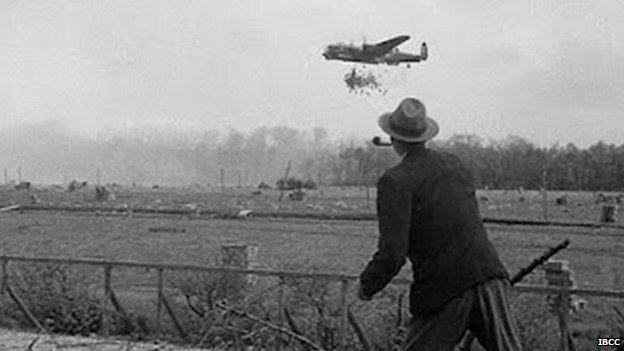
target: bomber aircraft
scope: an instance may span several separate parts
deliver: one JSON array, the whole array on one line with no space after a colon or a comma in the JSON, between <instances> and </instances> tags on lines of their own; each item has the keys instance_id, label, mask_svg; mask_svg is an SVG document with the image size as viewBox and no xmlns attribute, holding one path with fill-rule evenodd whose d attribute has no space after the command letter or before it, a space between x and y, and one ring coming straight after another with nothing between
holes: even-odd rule
<instances>
[{"instance_id":1,"label":"bomber aircraft","mask_svg":"<svg viewBox=\"0 0 624 351\"><path fill-rule=\"evenodd\" d=\"M374 44L364 44L360 46L342 43L329 45L323 54L324 58L328 60L336 60L369 64L377 64L398 65L401 63L407 63L407 67L410 67L410 63L423 61L427 59L428 52L426 43L422 42L420 54L415 54L405 53L398 50L397 46L408 40L411 37L407 35L402 35Z\"/></svg>"}]
</instances>

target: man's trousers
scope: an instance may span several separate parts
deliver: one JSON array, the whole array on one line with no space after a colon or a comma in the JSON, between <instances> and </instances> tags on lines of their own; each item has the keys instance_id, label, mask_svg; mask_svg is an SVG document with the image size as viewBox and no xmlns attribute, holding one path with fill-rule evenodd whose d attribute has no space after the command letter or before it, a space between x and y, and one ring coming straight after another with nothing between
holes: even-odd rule
<instances>
[{"instance_id":1,"label":"man's trousers","mask_svg":"<svg viewBox=\"0 0 624 351\"><path fill-rule=\"evenodd\" d=\"M522 350L516 325L510 311L508 297L510 286L507 280L495 279L473 287L448 303L438 311L415 316L411 320L408 327L406 342L404 347L404 351L452 351L462 338L466 330L470 330L474 334L481 345L488 351L517 351Z\"/></svg>"}]
</instances>

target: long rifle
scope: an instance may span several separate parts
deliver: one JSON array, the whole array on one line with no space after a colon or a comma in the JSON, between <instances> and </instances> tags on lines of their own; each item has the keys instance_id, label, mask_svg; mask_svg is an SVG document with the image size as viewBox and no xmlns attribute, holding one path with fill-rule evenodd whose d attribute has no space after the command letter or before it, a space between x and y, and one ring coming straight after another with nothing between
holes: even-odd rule
<instances>
[{"instance_id":1,"label":"long rifle","mask_svg":"<svg viewBox=\"0 0 624 351\"><path fill-rule=\"evenodd\" d=\"M523 279L526 276L532 272L536 268L541 265L545 262L550 258L560 251L566 248L571 242L567 239L558 245L550 249L545 253L541 256L537 258L533 261L527 266L523 268L511 278L510 283L512 286Z\"/></svg>"},{"instance_id":2,"label":"long rifle","mask_svg":"<svg viewBox=\"0 0 624 351\"><path fill-rule=\"evenodd\" d=\"M536 268L541 265L545 262L550 258L560 251L566 248L571 242L567 239L558 245L550 249L542 255L534 260L528 265L524 267L518 272L510 279L510 285L514 285L525 277L529 274ZM455 351L466 351L471 349L471 345L475 338L475 335L468 330L467 330L459 344L456 346Z\"/></svg>"}]
</instances>

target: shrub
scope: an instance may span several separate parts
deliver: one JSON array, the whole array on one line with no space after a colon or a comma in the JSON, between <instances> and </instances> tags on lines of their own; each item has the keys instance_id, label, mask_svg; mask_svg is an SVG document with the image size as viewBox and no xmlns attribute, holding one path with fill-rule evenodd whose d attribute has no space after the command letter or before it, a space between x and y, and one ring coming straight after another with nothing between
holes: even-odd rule
<instances>
[{"instance_id":1,"label":"shrub","mask_svg":"<svg viewBox=\"0 0 624 351\"><path fill-rule=\"evenodd\" d=\"M243 303L248 291L247 283L243 275L234 273L184 273L175 277L172 284L184 296L184 302L176 304L175 310L185 310L190 313L181 315L183 326L189 335L188 339L194 344L204 347L223 347L242 342L240 334L248 332L253 326L246 321L236 318L217 307L217 303L224 303L228 305L239 305Z\"/></svg>"},{"instance_id":2,"label":"shrub","mask_svg":"<svg viewBox=\"0 0 624 351\"><path fill-rule=\"evenodd\" d=\"M559 343L556 317L549 312L549 308L547 304L545 295L523 294L516 296L510 300L513 312L516 319L522 345L525 350L545 351L555 349Z\"/></svg>"},{"instance_id":3,"label":"shrub","mask_svg":"<svg viewBox=\"0 0 624 351\"><path fill-rule=\"evenodd\" d=\"M303 183L303 188L307 189L312 190L317 188L316 184L313 180L309 179Z\"/></svg>"},{"instance_id":4,"label":"shrub","mask_svg":"<svg viewBox=\"0 0 624 351\"><path fill-rule=\"evenodd\" d=\"M299 179L292 177L285 180L284 178L279 179L276 184L277 188L281 190L290 190L299 189L303 188L303 183L304 182Z\"/></svg>"},{"instance_id":5,"label":"shrub","mask_svg":"<svg viewBox=\"0 0 624 351\"><path fill-rule=\"evenodd\" d=\"M86 335L97 332L100 328L102 318L100 309L101 305L100 300L90 291L86 274L81 274L73 267L49 264L50 265L34 265L26 267L20 267L10 278L10 283L17 294L31 311L37 320L41 322L49 331L59 333Z\"/></svg>"},{"instance_id":6,"label":"shrub","mask_svg":"<svg viewBox=\"0 0 624 351\"><path fill-rule=\"evenodd\" d=\"M279 179L276 183L277 188L281 190L290 190L309 189L311 190L316 189L316 183L311 179L304 181L297 178L292 177L285 180L283 178Z\"/></svg>"}]
</instances>

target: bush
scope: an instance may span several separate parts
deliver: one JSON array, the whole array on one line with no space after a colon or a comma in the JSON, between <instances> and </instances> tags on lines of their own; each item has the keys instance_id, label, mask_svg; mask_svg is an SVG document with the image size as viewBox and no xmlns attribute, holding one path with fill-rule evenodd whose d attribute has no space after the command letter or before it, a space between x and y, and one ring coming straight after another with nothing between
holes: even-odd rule
<instances>
[{"instance_id":1,"label":"bush","mask_svg":"<svg viewBox=\"0 0 624 351\"><path fill-rule=\"evenodd\" d=\"M224 349L248 346L260 349L275 349L279 343L287 344L285 349L303 349L300 343L286 337L282 334L217 307L220 302L277 325L279 283L276 278L265 277L254 284L248 284L243 274L207 273L177 273L172 284L181 295L167 297L188 335L183 341L198 346ZM99 332L102 320L101 301L94 289L101 291L101 281L96 277L97 281L76 266L48 265L32 265L24 267L17 266L9 277L10 285L22 299L37 319L51 332L84 335ZM328 350L337 348L339 340L339 327L341 322L340 283L320 279L298 278L283 278L284 302L298 329L313 342ZM407 320L407 296L405 287L389 285L370 302L353 304L349 307L364 330L374 350L395 350L399 324L398 301L402 295L402 326ZM555 317L550 313L544 295L513 294L511 299L524 350L552 350L558 345L558 328ZM149 335L148 320L141 315L129 321L114 313L110 328L113 333L131 334L135 337ZM616 335L624 332L624 315L615 315L612 329L597 335ZM362 346L348 325L347 350L358 350ZM318 272L327 270L319 267L282 266L286 270ZM577 345L585 345L587 340L595 340L594 334L574 335ZM8 317L17 316L22 324L27 324L20 312L12 308L7 311ZM355 299L355 284L350 284L348 302ZM182 341L170 334L163 334L166 339ZM283 319L283 326L290 329L287 321Z\"/></svg>"},{"instance_id":2,"label":"bush","mask_svg":"<svg viewBox=\"0 0 624 351\"><path fill-rule=\"evenodd\" d=\"M299 179L292 177L285 180L284 179L284 178L278 180L276 184L277 188L281 190L289 190L302 189L303 187L303 183L304 182Z\"/></svg>"},{"instance_id":3,"label":"bush","mask_svg":"<svg viewBox=\"0 0 624 351\"><path fill-rule=\"evenodd\" d=\"M509 300L511 305L517 324L523 349L528 350L549 350L556 349L559 342L558 326L556 321L556 317L549 312L549 308L547 304L545 295L524 294L518 295Z\"/></svg>"},{"instance_id":4,"label":"bush","mask_svg":"<svg viewBox=\"0 0 624 351\"><path fill-rule=\"evenodd\" d=\"M281 190L289 190L310 189L316 189L316 183L310 179L306 181L297 178L291 177L285 181L284 178L279 179L276 184L277 188Z\"/></svg>"},{"instance_id":5,"label":"bush","mask_svg":"<svg viewBox=\"0 0 624 351\"><path fill-rule=\"evenodd\" d=\"M259 189L271 189L271 186L266 183L263 180L258 186Z\"/></svg>"},{"instance_id":6,"label":"bush","mask_svg":"<svg viewBox=\"0 0 624 351\"><path fill-rule=\"evenodd\" d=\"M189 335L188 339L194 344L204 347L216 347L220 348L240 342L240 332L249 330L252 326L248 323L232 316L217 307L218 302L228 305L238 305L242 303L248 292L247 284L244 275L233 273L183 273L176 276L172 284L184 296L184 303L178 303L174 310L184 310L190 313L180 315L185 329Z\"/></svg>"},{"instance_id":7,"label":"bush","mask_svg":"<svg viewBox=\"0 0 624 351\"><path fill-rule=\"evenodd\" d=\"M313 190L317 188L316 184L313 180L309 179L303 183L303 188L311 190Z\"/></svg>"},{"instance_id":8,"label":"bush","mask_svg":"<svg viewBox=\"0 0 624 351\"><path fill-rule=\"evenodd\" d=\"M87 283L87 274L81 275L72 267L51 264L41 266L35 265L24 267L20 267L10 279L10 283L17 294L25 303L39 322L51 332L85 336L99 331L102 319L100 300L91 293Z\"/></svg>"}]
</instances>

